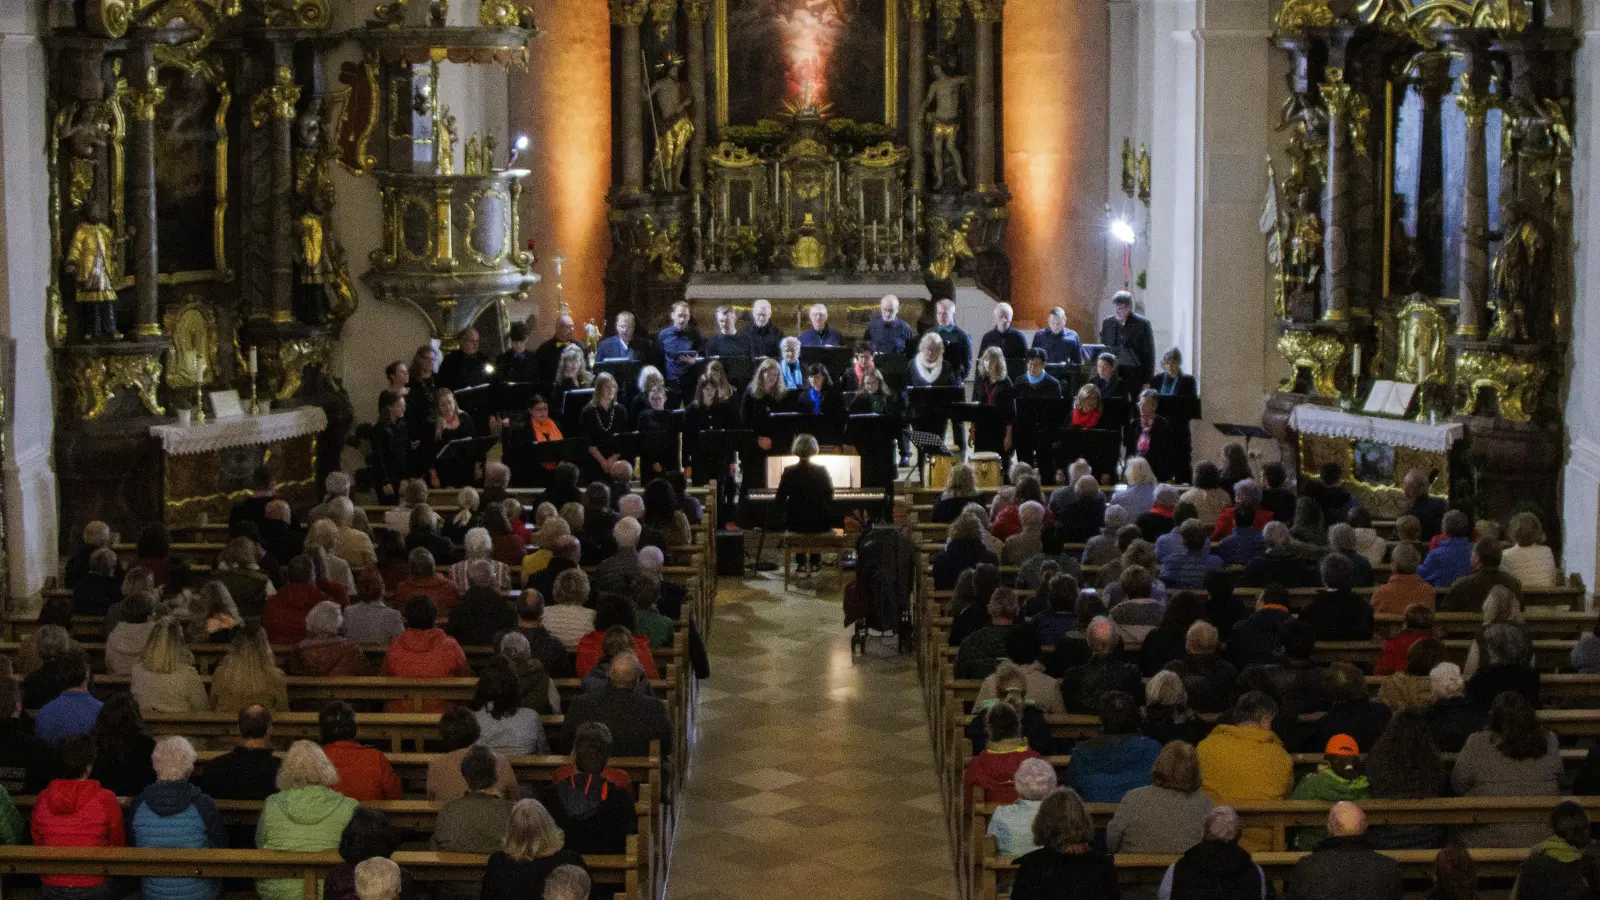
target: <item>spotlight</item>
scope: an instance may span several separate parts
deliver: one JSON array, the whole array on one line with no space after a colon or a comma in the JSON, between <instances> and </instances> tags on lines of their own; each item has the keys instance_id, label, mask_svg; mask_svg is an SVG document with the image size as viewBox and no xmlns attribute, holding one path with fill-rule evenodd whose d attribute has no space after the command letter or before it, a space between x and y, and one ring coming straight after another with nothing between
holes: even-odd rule
<instances>
[{"instance_id":1,"label":"spotlight","mask_svg":"<svg viewBox=\"0 0 1600 900\"><path fill-rule=\"evenodd\" d=\"M515 164L519 156L528 149L530 144L527 134L519 134L515 139L512 146L512 152L507 162L507 168L512 168Z\"/></svg>"},{"instance_id":2,"label":"spotlight","mask_svg":"<svg viewBox=\"0 0 1600 900\"><path fill-rule=\"evenodd\" d=\"M1134 230L1130 224L1124 220L1118 219L1112 222L1109 229L1112 237L1125 244L1130 245L1135 242L1136 236Z\"/></svg>"}]
</instances>

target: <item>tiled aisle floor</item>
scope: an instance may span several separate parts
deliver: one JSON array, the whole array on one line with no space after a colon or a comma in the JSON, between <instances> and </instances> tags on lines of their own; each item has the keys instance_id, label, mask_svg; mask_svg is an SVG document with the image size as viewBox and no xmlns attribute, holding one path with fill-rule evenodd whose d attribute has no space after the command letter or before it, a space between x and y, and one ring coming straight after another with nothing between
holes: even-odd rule
<instances>
[{"instance_id":1,"label":"tiled aisle floor","mask_svg":"<svg viewBox=\"0 0 1600 900\"><path fill-rule=\"evenodd\" d=\"M928 734L912 656L896 657L889 642L870 641L867 659L851 662L848 630L843 627L835 573L823 577L825 599L806 588L783 593L779 574L745 581L723 578L719 586L715 628L710 644L712 678L702 685L699 725L670 873L668 900L888 900L954 897L953 876Z\"/></svg>"}]
</instances>

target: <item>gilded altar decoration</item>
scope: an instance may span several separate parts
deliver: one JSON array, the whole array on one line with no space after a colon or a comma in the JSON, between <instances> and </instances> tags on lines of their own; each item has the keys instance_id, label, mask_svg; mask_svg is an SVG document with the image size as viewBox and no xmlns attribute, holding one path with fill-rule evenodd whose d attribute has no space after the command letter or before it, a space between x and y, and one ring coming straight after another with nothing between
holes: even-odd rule
<instances>
[{"instance_id":1,"label":"gilded altar decoration","mask_svg":"<svg viewBox=\"0 0 1600 900\"><path fill-rule=\"evenodd\" d=\"M643 255L649 261L657 264L662 278L668 281L681 281L686 271L679 257L679 250L681 235L681 224L676 220L672 220L664 227L658 226L652 217L646 216L643 223L646 236L646 240L643 246Z\"/></svg>"},{"instance_id":2,"label":"gilded altar decoration","mask_svg":"<svg viewBox=\"0 0 1600 900\"><path fill-rule=\"evenodd\" d=\"M947 221L937 217L930 217L929 223L934 250L928 265L929 272L938 280L948 280L953 273L959 260L972 258L974 254L968 239L975 217L973 213L968 213L963 219L959 228L952 228Z\"/></svg>"},{"instance_id":3,"label":"gilded altar decoration","mask_svg":"<svg viewBox=\"0 0 1600 900\"><path fill-rule=\"evenodd\" d=\"M1529 26L1530 16L1527 0L1475 0L1472 5L1471 14L1471 27L1506 33L1516 33L1524 31Z\"/></svg>"},{"instance_id":4,"label":"gilded altar decoration","mask_svg":"<svg viewBox=\"0 0 1600 900\"><path fill-rule=\"evenodd\" d=\"M1546 264L1546 238L1539 224L1531 218L1521 216L1502 228L1502 240L1491 267L1492 294L1489 306L1494 319L1489 338L1499 340L1524 341L1528 339L1527 313L1538 292L1538 284Z\"/></svg>"},{"instance_id":5,"label":"gilded altar decoration","mask_svg":"<svg viewBox=\"0 0 1600 900\"><path fill-rule=\"evenodd\" d=\"M1343 68L1330 66L1325 73L1326 80L1319 88L1325 106L1330 116L1342 116L1345 120L1347 134L1356 155L1363 157L1367 154L1367 131L1371 110L1365 97L1344 80Z\"/></svg>"},{"instance_id":6,"label":"gilded altar decoration","mask_svg":"<svg viewBox=\"0 0 1600 900\"><path fill-rule=\"evenodd\" d=\"M1137 161L1137 197L1148 208L1151 199L1152 177L1152 168L1151 157L1145 144L1141 142Z\"/></svg>"},{"instance_id":7,"label":"gilded altar decoration","mask_svg":"<svg viewBox=\"0 0 1600 900\"><path fill-rule=\"evenodd\" d=\"M1303 369L1308 372L1314 395L1335 399L1339 394L1335 378L1340 363L1346 353L1344 342L1337 334L1303 331L1286 331L1279 337L1278 348L1281 355L1297 372Z\"/></svg>"},{"instance_id":8,"label":"gilded altar decoration","mask_svg":"<svg viewBox=\"0 0 1600 900\"><path fill-rule=\"evenodd\" d=\"M636 27L642 22L648 7L648 0L608 0L608 5L613 25L624 27Z\"/></svg>"},{"instance_id":9,"label":"gilded altar decoration","mask_svg":"<svg viewBox=\"0 0 1600 900\"><path fill-rule=\"evenodd\" d=\"M295 83L292 70L287 66L279 66L276 72L274 85L264 90L252 100L250 120L253 127L260 128L273 119L287 120L295 118L295 108L300 98L301 88Z\"/></svg>"},{"instance_id":10,"label":"gilded altar decoration","mask_svg":"<svg viewBox=\"0 0 1600 900\"><path fill-rule=\"evenodd\" d=\"M748 168L763 165L760 157L741 147L730 142L722 142L712 150L709 156L710 162L715 166L723 168Z\"/></svg>"},{"instance_id":11,"label":"gilded altar decoration","mask_svg":"<svg viewBox=\"0 0 1600 900\"><path fill-rule=\"evenodd\" d=\"M182 307L169 311L164 318L165 329L173 343L166 360L166 379L168 387L174 389L192 389L206 383L205 374L217 372L217 335L215 313L196 296L190 295Z\"/></svg>"},{"instance_id":12,"label":"gilded altar decoration","mask_svg":"<svg viewBox=\"0 0 1600 900\"><path fill-rule=\"evenodd\" d=\"M342 64L339 77L340 82L346 85L346 98L339 112L336 142L340 161L351 174L360 175L376 164L376 159L369 153L368 144L377 123L379 106L378 65L376 58L369 56L360 63L348 62Z\"/></svg>"},{"instance_id":13,"label":"gilded altar decoration","mask_svg":"<svg viewBox=\"0 0 1600 900\"><path fill-rule=\"evenodd\" d=\"M796 270L816 270L822 268L826 261L826 254L822 243L819 239L814 214L808 212L804 216L803 222L798 231L798 235L791 249L791 263Z\"/></svg>"},{"instance_id":14,"label":"gilded altar decoration","mask_svg":"<svg viewBox=\"0 0 1600 900\"><path fill-rule=\"evenodd\" d=\"M1331 26L1334 22L1334 14L1326 0L1286 0L1279 9L1274 18L1273 34L1279 38L1298 37L1308 28L1318 28Z\"/></svg>"},{"instance_id":15,"label":"gilded altar decoration","mask_svg":"<svg viewBox=\"0 0 1600 900\"><path fill-rule=\"evenodd\" d=\"M328 0L264 0L265 23L270 27L288 27L320 30L328 27L330 23Z\"/></svg>"},{"instance_id":16,"label":"gilded altar decoration","mask_svg":"<svg viewBox=\"0 0 1600 900\"><path fill-rule=\"evenodd\" d=\"M1121 154L1121 189L1128 198L1133 198L1136 190L1137 164L1136 158L1130 138L1124 137L1122 141Z\"/></svg>"},{"instance_id":17,"label":"gilded altar decoration","mask_svg":"<svg viewBox=\"0 0 1600 900\"><path fill-rule=\"evenodd\" d=\"M150 121L155 120L157 107L166 100L167 89L159 84L156 67L148 67L143 86L136 88L129 88L127 98L133 110L135 119Z\"/></svg>"},{"instance_id":18,"label":"gilded altar decoration","mask_svg":"<svg viewBox=\"0 0 1600 900\"><path fill-rule=\"evenodd\" d=\"M533 10L528 6L520 5L512 0L483 0L479 8L478 23L485 27L503 28L518 27L532 30L536 29Z\"/></svg>"},{"instance_id":19,"label":"gilded altar decoration","mask_svg":"<svg viewBox=\"0 0 1600 900\"><path fill-rule=\"evenodd\" d=\"M651 18L655 25L657 38L660 41L666 41L677 9L677 0L649 0L649 5Z\"/></svg>"},{"instance_id":20,"label":"gilded altar decoration","mask_svg":"<svg viewBox=\"0 0 1600 900\"><path fill-rule=\"evenodd\" d=\"M951 40L955 38L964 7L963 0L935 0L939 19L943 35L946 40Z\"/></svg>"},{"instance_id":21,"label":"gilded altar decoration","mask_svg":"<svg viewBox=\"0 0 1600 900\"><path fill-rule=\"evenodd\" d=\"M1461 110L1469 126L1481 126L1486 123L1487 113L1498 106L1497 98L1485 92L1476 91L1472 88L1468 72L1462 72L1459 81L1459 88L1454 97L1456 104Z\"/></svg>"},{"instance_id":22,"label":"gilded altar decoration","mask_svg":"<svg viewBox=\"0 0 1600 900\"><path fill-rule=\"evenodd\" d=\"M317 340L286 340L279 344L276 358L280 385L274 395L276 400L287 400L296 396L301 389L305 368L312 366L326 367L328 349L325 343Z\"/></svg>"},{"instance_id":23,"label":"gilded altar decoration","mask_svg":"<svg viewBox=\"0 0 1600 900\"><path fill-rule=\"evenodd\" d=\"M652 166L652 183L655 190L673 193L682 190L682 174L688 159L690 142L694 133L694 125L690 115L692 100L685 84L679 80L679 64L674 60L662 76L651 85L645 100L653 105L654 116L652 120L656 128L656 151Z\"/></svg>"},{"instance_id":24,"label":"gilded altar decoration","mask_svg":"<svg viewBox=\"0 0 1600 900\"><path fill-rule=\"evenodd\" d=\"M112 259L113 233L101 220L101 210L91 207L76 228L65 258L65 270L74 277L76 286L75 299L79 307L80 331L85 341L120 339L116 324L115 307L117 296Z\"/></svg>"},{"instance_id":25,"label":"gilded altar decoration","mask_svg":"<svg viewBox=\"0 0 1600 900\"><path fill-rule=\"evenodd\" d=\"M132 18L132 0L85 0L85 21L90 31L103 37L120 38L125 35Z\"/></svg>"},{"instance_id":26,"label":"gilded altar decoration","mask_svg":"<svg viewBox=\"0 0 1600 900\"><path fill-rule=\"evenodd\" d=\"M156 416L165 415L165 408L159 403L157 392L162 373L161 357L157 354L119 354L106 356L80 356L71 358L69 376L77 417L92 421L103 415L121 388L134 390L146 412Z\"/></svg>"},{"instance_id":27,"label":"gilded altar decoration","mask_svg":"<svg viewBox=\"0 0 1600 900\"><path fill-rule=\"evenodd\" d=\"M924 116L931 129L931 140L934 186L936 190L943 188L946 172L946 159L957 183L964 188L968 184L959 147L958 135L961 119L961 94L970 76L947 74L937 62L932 69L932 77L924 107Z\"/></svg>"},{"instance_id":28,"label":"gilded altar decoration","mask_svg":"<svg viewBox=\"0 0 1600 900\"><path fill-rule=\"evenodd\" d=\"M1397 314L1397 348L1394 380L1409 383L1444 383L1447 379L1449 324L1433 303L1419 295L1411 295Z\"/></svg>"},{"instance_id":29,"label":"gilded altar decoration","mask_svg":"<svg viewBox=\"0 0 1600 900\"><path fill-rule=\"evenodd\" d=\"M1463 350L1457 355L1455 385L1462 412L1471 415L1479 415L1479 391L1485 388L1492 389L1497 399L1500 417L1510 422L1525 423L1530 420L1533 409L1537 406L1539 393L1544 377L1541 367L1531 361L1523 361L1505 353L1477 350Z\"/></svg>"},{"instance_id":30,"label":"gilded altar decoration","mask_svg":"<svg viewBox=\"0 0 1600 900\"><path fill-rule=\"evenodd\" d=\"M455 148L458 137L456 117L450 112L448 105L441 105L439 114L435 117L434 138L436 157L435 175L454 175L454 166Z\"/></svg>"},{"instance_id":31,"label":"gilded altar decoration","mask_svg":"<svg viewBox=\"0 0 1600 900\"><path fill-rule=\"evenodd\" d=\"M68 200L70 209L75 210L82 206L95 188L98 160L112 134L112 125L105 117L100 105L87 106L74 103L71 109L62 111L58 116L56 139L66 150L69 163L69 181Z\"/></svg>"}]
</instances>

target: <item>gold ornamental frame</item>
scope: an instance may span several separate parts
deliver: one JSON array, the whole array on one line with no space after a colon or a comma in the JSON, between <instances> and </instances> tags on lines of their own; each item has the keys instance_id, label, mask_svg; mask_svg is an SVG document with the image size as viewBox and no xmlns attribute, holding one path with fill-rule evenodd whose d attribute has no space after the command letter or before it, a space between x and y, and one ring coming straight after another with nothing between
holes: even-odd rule
<instances>
[{"instance_id":1,"label":"gold ornamental frame","mask_svg":"<svg viewBox=\"0 0 1600 900\"><path fill-rule=\"evenodd\" d=\"M1412 469L1441 472L1430 487L1430 495L1446 500L1451 482L1449 454L1394 445L1393 483L1375 484L1349 477L1343 484L1364 508L1372 510L1374 517L1392 518L1406 506L1403 489L1403 478ZM1326 463L1338 463L1347 474L1356 472L1354 440L1302 433L1298 435L1299 453L1299 471L1306 474L1319 472Z\"/></svg>"},{"instance_id":2,"label":"gold ornamental frame","mask_svg":"<svg viewBox=\"0 0 1600 900\"><path fill-rule=\"evenodd\" d=\"M228 127L228 117L232 102L231 86L227 77L220 73L218 63L196 59L190 62L179 56L164 57L163 69L175 69L212 87L217 92L218 106L212 122L216 136L214 189L216 193L212 217L212 246L214 261L213 268L157 274L158 285L170 286L210 282L231 283L235 274L227 262L226 231L228 209L230 133Z\"/></svg>"},{"instance_id":3,"label":"gold ornamental frame","mask_svg":"<svg viewBox=\"0 0 1600 900\"><path fill-rule=\"evenodd\" d=\"M899 52L899 0L884 0L884 102L883 125L892 131L898 126ZM729 0L716 0L714 17L715 89L716 125L719 133L728 127L729 90L728 85L728 46L727 9Z\"/></svg>"}]
</instances>

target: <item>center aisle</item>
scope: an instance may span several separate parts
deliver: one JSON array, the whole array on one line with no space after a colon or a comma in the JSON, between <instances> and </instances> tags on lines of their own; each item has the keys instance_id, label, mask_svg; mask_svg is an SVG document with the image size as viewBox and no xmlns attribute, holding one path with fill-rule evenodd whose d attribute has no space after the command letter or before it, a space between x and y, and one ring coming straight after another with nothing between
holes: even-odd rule
<instances>
[{"instance_id":1,"label":"center aisle","mask_svg":"<svg viewBox=\"0 0 1600 900\"><path fill-rule=\"evenodd\" d=\"M778 574L748 580L721 578L710 655L713 677L702 685L698 730L675 843L667 895L670 900L875 900L889 898L953 898L952 863L913 656L895 656L890 642L871 641L867 659L853 662L836 589L820 600L809 588L784 591ZM821 578L831 589L838 575Z\"/></svg>"}]
</instances>

